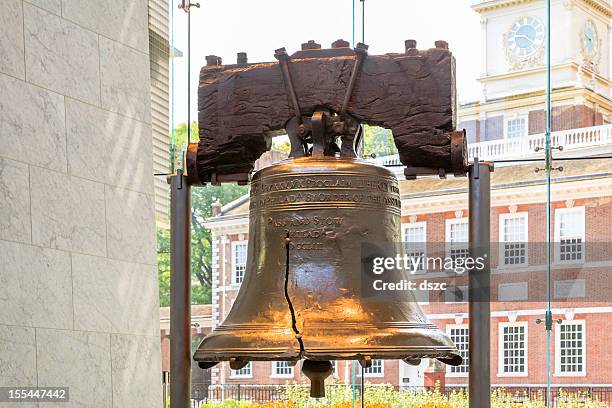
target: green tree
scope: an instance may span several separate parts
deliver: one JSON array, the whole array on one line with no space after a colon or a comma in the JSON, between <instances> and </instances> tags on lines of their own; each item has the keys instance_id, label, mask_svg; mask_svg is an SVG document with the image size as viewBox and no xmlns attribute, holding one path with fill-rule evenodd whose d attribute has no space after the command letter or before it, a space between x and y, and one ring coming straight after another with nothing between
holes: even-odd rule
<instances>
[{"instance_id":1,"label":"green tree","mask_svg":"<svg viewBox=\"0 0 612 408\"><path fill-rule=\"evenodd\" d=\"M397 150L393 140L391 130L379 127L364 125L364 157L370 157L373 153L377 157L392 155L397 153Z\"/></svg>"},{"instance_id":2,"label":"green tree","mask_svg":"<svg viewBox=\"0 0 612 408\"><path fill-rule=\"evenodd\" d=\"M240 186L236 184L224 184L220 186L214 186L196 187L192 189L192 278L193 282L192 289L192 304L208 304L212 301L212 240L210 230L205 227L205 221L212 216L212 203L218 201L223 205L228 203L246 194L249 189L245 186ZM165 229L157 229L157 254L159 285L160 306L169 306L170 300L170 240L169 231ZM176 157L180 157L180 152L185 148L187 140L187 125L182 123L174 131ZM197 122L192 122L192 142L198 139L198 133Z\"/></svg>"},{"instance_id":3,"label":"green tree","mask_svg":"<svg viewBox=\"0 0 612 408\"><path fill-rule=\"evenodd\" d=\"M170 302L170 243L169 230L162 228L157 228L157 264L158 270L159 292L160 306L165 307L169 306Z\"/></svg>"},{"instance_id":4,"label":"green tree","mask_svg":"<svg viewBox=\"0 0 612 408\"><path fill-rule=\"evenodd\" d=\"M199 282L199 286L194 286L192 293L192 302L195 304L206 304L211 302L212 268L212 240L210 230L205 227L205 221L212 216L212 204L217 201L224 205L248 193L247 187L234 184L224 184L221 186L212 186L192 188L192 273L194 278Z\"/></svg>"}]
</instances>

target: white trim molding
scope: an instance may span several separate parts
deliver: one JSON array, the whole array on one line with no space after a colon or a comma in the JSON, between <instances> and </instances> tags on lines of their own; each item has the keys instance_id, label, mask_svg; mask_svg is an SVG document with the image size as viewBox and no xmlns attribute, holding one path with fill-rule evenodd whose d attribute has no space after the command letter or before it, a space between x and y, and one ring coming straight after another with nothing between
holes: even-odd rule
<instances>
[{"instance_id":1,"label":"white trim molding","mask_svg":"<svg viewBox=\"0 0 612 408\"><path fill-rule=\"evenodd\" d=\"M585 320L565 320L555 326L554 363L555 361L554 373L553 375L557 377L586 377L587 369L586 324ZM563 326L570 326L572 325L576 325L581 327L580 335L581 349L580 347L582 362L577 364L581 364L581 371L561 372L561 330Z\"/></svg>"},{"instance_id":2,"label":"white trim molding","mask_svg":"<svg viewBox=\"0 0 612 408\"><path fill-rule=\"evenodd\" d=\"M231 275L230 279L231 279L230 285L238 287L240 286L244 279L244 275L246 272L246 268L248 256L248 240L244 240L231 241L230 263ZM236 254L236 250L238 246L246 246L245 250L244 263L245 270L239 283L237 280L236 269L236 259L235 261Z\"/></svg>"},{"instance_id":3,"label":"white trim molding","mask_svg":"<svg viewBox=\"0 0 612 408\"><path fill-rule=\"evenodd\" d=\"M464 351L458 346L459 353L463 356L461 357L467 356L468 363L465 365L465 358L463 363L459 366L454 366L446 365L446 377L468 377L469 372L469 345L468 341L469 335L469 324L446 324L446 332L453 342L456 343L453 339L452 332L453 329L458 330L465 330L465 335L462 334L462 337L465 337L465 347L468 347ZM465 370L460 372L454 372L451 370L460 370L458 369Z\"/></svg>"},{"instance_id":4,"label":"white trim molding","mask_svg":"<svg viewBox=\"0 0 612 408\"><path fill-rule=\"evenodd\" d=\"M229 377L233 379L248 378L253 378L253 366L252 361L249 361L246 366L239 370L234 370L230 368L230 375ZM237 374L242 371L247 371L248 369L248 373L242 374Z\"/></svg>"},{"instance_id":5,"label":"white trim molding","mask_svg":"<svg viewBox=\"0 0 612 408\"><path fill-rule=\"evenodd\" d=\"M294 371L295 373L294 367L290 362L286 361L273 361L271 365L271 373L270 378L285 379L290 379L294 378ZM290 373L286 374L278 373L279 368L280 369L285 369L288 368L290 372ZM278 366L282 363L283 364L287 364L287 366L285 367L280 367Z\"/></svg>"},{"instance_id":6,"label":"white trim molding","mask_svg":"<svg viewBox=\"0 0 612 408\"><path fill-rule=\"evenodd\" d=\"M557 264L580 264L585 263L586 259L585 242L585 227L586 219L584 206L574 207L573 206L569 208L559 208L555 209L554 216L554 262ZM560 260L561 239L569 237L567 236L561 237L561 217L568 214L576 214L580 220L580 225L578 226L578 230L574 236L569 236L572 238L581 239L581 255L580 259L574 260Z\"/></svg>"},{"instance_id":7,"label":"white trim molding","mask_svg":"<svg viewBox=\"0 0 612 408\"><path fill-rule=\"evenodd\" d=\"M498 267L500 268L522 266L529 266L528 253L528 246L527 248L529 230L528 225L528 212L523 212L503 213L499 215L499 252ZM505 253L505 244L507 243L518 244L525 243L524 252L524 262L517 264L506 264ZM523 237L514 240L506 241L505 221L510 220L517 220L520 219L524 219L524 228ZM519 250L517 247L515 250Z\"/></svg>"},{"instance_id":8,"label":"white trim molding","mask_svg":"<svg viewBox=\"0 0 612 408\"><path fill-rule=\"evenodd\" d=\"M529 372L528 365L528 355L529 351L528 342L528 321L521 321L519 322L500 322L498 325L498 368L497 377L527 377ZM505 355L505 349L504 328L517 328L522 326L523 330L523 344L524 354L522 357L524 360L523 371L515 372L504 372L505 367L504 363Z\"/></svg>"}]
</instances>

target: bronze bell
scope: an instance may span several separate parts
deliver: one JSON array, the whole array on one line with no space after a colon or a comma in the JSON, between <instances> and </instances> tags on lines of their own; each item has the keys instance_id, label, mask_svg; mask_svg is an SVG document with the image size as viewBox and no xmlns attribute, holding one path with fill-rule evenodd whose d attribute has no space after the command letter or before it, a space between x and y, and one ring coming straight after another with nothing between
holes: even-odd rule
<instances>
[{"instance_id":1,"label":"bronze bell","mask_svg":"<svg viewBox=\"0 0 612 408\"><path fill-rule=\"evenodd\" d=\"M361 254L363 242L400 242L400 199L397 179L389 170L356 158L324 153L315 146L311 156L293 157L254 173L251 184L250 217L247 265L244 280L237 297L225 321L202 341L194 355L201 367L208 368L220 361L230 361L231 368L238 369L250 361L297 361L304 358L303 371L311 380L311 396L324 396L323 380L331 373L329 360L359 360L365 367L374 359L402 359L412 364L425 357L432 357L455 366L462 362L457 350L448 336L428 321L411 293L406 292L404 298L381 302L372 302L362 299Z\"/></svg>"}]
</instances>

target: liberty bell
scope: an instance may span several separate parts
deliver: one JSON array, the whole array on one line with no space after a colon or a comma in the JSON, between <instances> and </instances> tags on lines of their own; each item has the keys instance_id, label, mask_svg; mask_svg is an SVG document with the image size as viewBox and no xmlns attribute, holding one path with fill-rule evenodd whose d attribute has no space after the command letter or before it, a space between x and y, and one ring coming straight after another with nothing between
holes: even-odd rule
<instances>
[{"instance_id":1,"label":"liberty bell","mask_svg":"<svg viewBox=\"0 0 612 408\"><path fill-rule=\"evenodd\" d=\"M418 364L421 358L432 357L456 366L463 361L449 337L428 321L411 293L406 293L404 298L381 302L364 301L362 294L362 246L364 242L400 242L400 200L397 178L387 169L340 153L335 141L325 140L331 114L317 111L310 121L314 140L310 153L288 159L256 172L251 179L248 254L244 280L234 303L224 322L203 340L194 355L201 367L208 368L220 361L229 360L233 370L243 367L250 361L270 360L295 362L304 358L302 370L311 380L311 395L318 398L324 395L323 381L331 372L331 360L358 360L367 367L373 359L402 359L411 364Z\"/></svg>"},{"instance_id":2,"label":"liberty bell","mask_svg":"<svg viewBox=\"0 0 612 408\"><path fill-rule=\"evenodd\" d=\"M239 64L220 67L218 58L201 70L199 97L200 143L187 151L187 166L195 182L216 184L225 181L250 182L249 234L246 273L237 297L226 319L203 340L193 355L201 368L209 368L221 361L229 361L231 369L240 369L251 361L286 361L294 363L303 360L302 371L311 381L311 397L324 397L324 379L332 373L331 360L357 360L366 368L375 359L401 359L414 366L423 358L435 358L447 364L458 365L463 361L450 338L428 321L410 290L382 299L371 299L364 295L368 283L367 264L370 249L401 241L401 207L398 182L392 171L356 157L364 141L362 122L391 128L403 164L409 161L412 167L405 170L407 179L433 170L434 175L449 171L464 175L467 163L464 132L453 132L455 120L454 60L445 42L436 42L436 48L418 52L415 41L406 40L406 53L367 57L367 46L360 44L352 50L345 41L338 40L327 51L311 41L289 58L283 47L275 52L278 63ZM253 161L269 148L269 136L285 130L291 143L290 158L249 175ZM394 270L394 279L410 279L408 270Z\"/></svg>"}]
</instances>

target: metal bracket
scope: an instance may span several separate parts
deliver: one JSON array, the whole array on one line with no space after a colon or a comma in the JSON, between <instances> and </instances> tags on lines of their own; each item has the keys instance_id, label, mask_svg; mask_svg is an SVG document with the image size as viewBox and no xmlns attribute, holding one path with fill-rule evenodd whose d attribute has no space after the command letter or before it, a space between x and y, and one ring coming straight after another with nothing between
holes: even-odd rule
<instances>
[{"instance_id":1,"label":"metal bracket","mask_svg":"<svg viewBox=\"0 0 612 408\"><path fill-rule=\"evenodd\" d=\"M357 77L361 69L361 67L367 56L368 45L362 43L358 43L354 49L355 53L355 63L353 66L341 109L340 114L343 118L345 116L353 92Z\"/></svg>"},{"instance_id":2,"label":"metal bracket","mask_svg":"<svg viewBox=\"0 0 612 408\"><path fill-rule=\"evenodd\" d=\"M326 113L322 111L318 111L313 114L311 122L313 143L312 154L313 157L324 157L327 149L326 130Z\"/></svg>"},{"instance_id":3,"label":"metal bracket","mask_svg":"<svg viewBox=\"0 0 612 408\"><path fill-rule=\"evenodd\" d=\"M289 57L287 53L285 47L275 50L275 57L279 62L279 64L285 85L287 91L290 97L294 110L294 115L297 120L299 125L303 124L302 123L302 116L297 97L293 84L289 69Z\"/></svg>"},{"instance_id":4,"label":"metal bracket","mask_svg":"<svg viewBox=\"0 0 612 408\"><path fill-rule=\"evenodd\" d=\"M558 171L563 172L564 169L563 166L560 166L556 167L551 167L550 170L553 171ZM534 170L535 173L539 173L541 171L546 171L546 168L544 168L536 167Z\"/></svg>"},{"instance_id":5,"label":"metal bracket","mask_svg":"<svg viewBox=\"0 0 612 408\"><path fill-rule=\"evenodd\" d=\"M552 315L552 311L548 310L547 310L545 314L545 319L537 318L534 322L539 325L540 324L545 323L545 328L547 331L551 331L553 326L553 323L561 324L563 320L559 319L553 319Z\"/></svg>"},{"instance_id":6,"label":"metal bracket","mask_svg":"<svg viewBox=\"0 0 612 408\"><path fill-rule=\"evenodd\" d=\"M190 8L193 7L200 8L200 3L191 3L185 0L182 0L181 4L178 5L178 8L188 13L190 12Z\"/></svg>"},{"instance_id":7,"label":"metal bracket","mask_svg":"<svg viewBox=\"0 0 612 408\"><path fill-rule=\"evenodd\" d=\"M561 145L562 146L551 146L550 149L552 150L556 150L563 151L564 149L565 148ZM536 146L534 149L534 152L538 152L542 150L545 150L545 147Z\"/></svg>"}]
</instances>

